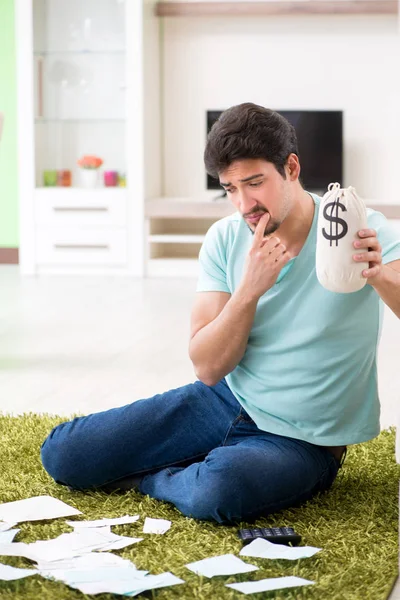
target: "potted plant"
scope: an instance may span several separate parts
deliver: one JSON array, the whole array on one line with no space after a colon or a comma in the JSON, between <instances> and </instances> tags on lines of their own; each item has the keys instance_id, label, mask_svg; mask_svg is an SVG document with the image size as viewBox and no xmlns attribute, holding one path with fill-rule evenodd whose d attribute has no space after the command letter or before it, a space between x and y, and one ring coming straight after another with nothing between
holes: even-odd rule
<instances>
[{"instance_id":1,"label":"potted plant","mask_svg":"<svg viewBox=\"0 0 400 600\"><path fill-rule=\"evenodd\" d=\"M76 162L80 168L80 179L83 187L88 188L93 188L97 186L98 180L98 171L99 167L103 164L103 160L95 155L85 155Z\"/></svg>"}]
</instances>

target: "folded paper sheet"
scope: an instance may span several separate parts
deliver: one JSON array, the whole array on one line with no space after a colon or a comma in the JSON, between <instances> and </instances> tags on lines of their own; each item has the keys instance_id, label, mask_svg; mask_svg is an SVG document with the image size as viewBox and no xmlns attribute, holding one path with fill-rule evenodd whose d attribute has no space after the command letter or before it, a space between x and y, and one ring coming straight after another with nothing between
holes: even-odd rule
<instances>
[{"instance_id":1,"label":"folded paper sheet","mask_svg":"<svg viewBox=\"0 0 400 600\"><path fill-rule=\"evenodd\" d=\"M67 585L86 594L110 593L133 596L147 590L179 584L185 582L168 572L158 575L149 575L147 571L138 570L133 562L112 554L104 554L90 553L82 556L63 560L47 562L41 560L37 565L37 571L45 578L61 581Z\"/></svg>"},{"instance_id":2,"label":"folded paper sheet","mask_svg":"<svg viewBox=\"0 0 400 600\"><path fill-rule=\"evenodd\" d=\"M146 517L143 529L143 533L158 534L163 534L170 529L171 525L171 521L163 519L159 519L151 518Z\"/></svg>"},{"instance_id":3,"label":"folded paper sheet","mask_svg":"<svg viewBox=\"0 0 400 600\"><path fill-rule=\"evenodd\" d=\"M86 528L94 528L106 526L112 526L116 525L129 524L135 522L140 519L138 514L134 516L125 516L117 518L107 518L91 521L66 521L66 523L75 529Z\"/></svg>"},{"instance_id":4,"label":"folded paper sheet","mask_svg":"<svg viewBox=\"0 0 400 600\"><path fill-rule=\"evenodd\" d=\"M239 551L240 556L257 557L271 559L275 559L298 560L296 559L311 557L322 549L308 546L302 546L292 547L285 545L272 543L264 539L259 538L254 540Z\"/></svg>"},{"instance_id":5,"label":"folded paper sheet","mask_svg":"<svg viewBox=\"0 0 400 600\"><path fill-rule=\"evenodd\" d=\"M8 530L15 526L17 524L16 522L10 523L4 522L0 522L0 532L3 532Z\"/></svg>"},{"instance_id":6,"label":"folded paper sheet","mask_svg":"<svg viewBox=\"0 0 400 600\"><path fill-rule=\"evenodd\" d=\"M76 532L62 534L56 538L51 540L43 540L28 544L20 543L0 544L0 556L20 556L28 558L36 562L43 561L51 562L83 555L95 551L106 551L122 548L137 543L144 538L134 538L116 535L111 532L109 527L103 527L101 528L93 528L83 529Z\"/></svg>"},{"instance_id":7,"label":"folded paper sheet","mask_svg":"<svg viewBox=\"0 0 400 600\"><path fill-rule=\"evenodd\" d=\"M0 545L3 544L7 544L13 542L14 539L16 535L20 530L21 529L9 529L9 530L1 532L0 533Z\"/></svg>"},{"instance_id":8,"label":"folded paper sheet","mask_svg":"<svg viewBox=\"0 0 400 600\"><path fill-rule=\"evenodd\" d=\"M90 528L60 535L58 538L52 540L40 541L28 545L30 554L36 561L41 560L52 561L80 555L95 551L105 551L123 548L141 541L144 538L134 538L116 535L110 532L108 527Z\"/></svg>"},{"instance_id":9,"label":"folded paper sheet","mask_svg":"<svg viewBox=\"0 0 400 600\"><path fill-rule=\"evenodd\" d=\"M293 576L286 576L288 577L270 578L257 581L229 584L225 586L246 594L252 594L265 591L281 589L302 586L314 584L315 582Z\"/></svg>"},{"instance_id":10,"label":"folded paper sheet","mask_svg":"<svg viewBox=\"0 0 400 600\"><path fill-rule=\"evenodd\" d=\"M38 496L17 501L0 504L0 520L12 523L18 523L26 521L32 521L52 519L56 518L81 514L80 511L55 498L48 496Z\"/></svg>"},{"instance_id":11,"label":"folded paper sheet","mask_svg":"<svg viewBox=\"0 0 400 600\"><path fill-rule=\"evenodd\" d=\"M208 558L192 563L186 564L186 567L190 570L199 575L210 577L222 575L232 575L240 573L244 573L258 570L257 566L246 563L239 558L232 554L222 555Z\"/></svg>"},{"instance_id":12,"label":"folded paper sheet","mask_svg":"<svg viewBox=\"0 0 400 600\"><path fill-rule=\"evenodd\" d=\"M119 567L123 566L131 568L137 568L131 561L110 553L89 553L81 556L55 561L37 561L37 569L41 571L60 571L81 570L97 568L105 568L119 566Z\"/></svg>"},{"instance_id":13,"label":"folded paper sheet","mask_svg":"<svg viewBox=\"0 0 400 600\"><path fill-rule=\"evenodd\" d=\"M2 564L0 564L0 580L7 581L15 580L38 574L36 570L32 569L25 569L17 568Z\"/></svg>"}]
</instances>

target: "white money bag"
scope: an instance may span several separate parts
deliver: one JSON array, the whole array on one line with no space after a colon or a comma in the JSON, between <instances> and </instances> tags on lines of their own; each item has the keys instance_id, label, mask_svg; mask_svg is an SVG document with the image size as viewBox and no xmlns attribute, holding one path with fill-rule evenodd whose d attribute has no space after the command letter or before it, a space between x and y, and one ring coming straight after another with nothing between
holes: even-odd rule
<instances>
[{"instance_id":1,"label":"white money bag","mask_svg":"<svg viewBox=\"0 0 400 600\"><path fill-rule=\"evenodd\" d=\"M347 293L358 291L364 287L366 280L362 275L362 271L368 268L368 262L356 262L353 258L354 254L366 252L366 249L356 249L353 244L354 241L359 240L358 231L367 228L367 214L365 204L358 196L353 186L342 190L339 183L331 183L321 202L319 211L318 220L316 255L316 271L317 277L322 286L332 292Z\"/></svg>"}]
</instances>

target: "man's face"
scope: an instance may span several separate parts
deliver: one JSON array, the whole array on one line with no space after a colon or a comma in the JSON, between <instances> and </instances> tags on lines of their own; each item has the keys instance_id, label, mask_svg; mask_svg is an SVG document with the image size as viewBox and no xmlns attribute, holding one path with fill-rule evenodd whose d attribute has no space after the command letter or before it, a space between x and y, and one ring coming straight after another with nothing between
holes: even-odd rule
<instances>
[{"instance_id":1,"label":"man's face","mask_svg":"<svg viewBox=\"0 0 400 600\"><path fill-rule=\"evenodd\" d=\"M287 177L285 180L282 175L278 172L273 164L262 159L247 159L236 161L220 174L220 182L235 207L241 214L249 228L254 233L258 222L266 211L271 215L264 234L269 235L278 229L290 211L292 205L290 181Z\"/></svg>"}]
</instances>

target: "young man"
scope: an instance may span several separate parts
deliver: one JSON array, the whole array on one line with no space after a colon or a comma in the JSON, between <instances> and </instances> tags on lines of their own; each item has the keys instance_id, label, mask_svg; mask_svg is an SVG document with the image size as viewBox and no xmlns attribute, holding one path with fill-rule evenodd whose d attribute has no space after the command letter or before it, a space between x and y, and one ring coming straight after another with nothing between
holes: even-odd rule
<instances>
[{"instance_id":1,"label":"young man","mask_svg":"<svg viewBox=\"0 0 400 600\"><path fill-rule=\"evenodd\" d=\"M237 212L211 226L200 253L201 273L192 315L190 356L199 381L154 397L61 424L52 431L42 447L42 464L57 482L78 489L101 488L105 490L136 488L142 493L174 504L184 515L226 523L254 519L301 503L330 488L344 459L347 446L369 440L379 434L379 405L376 376L376 350L379 336L381 299L400 317L400 236L393 232L382 214L369 210L368 227L353 245L365 251L356 259L370 262L363 274L369 284L354 294L336 294L323 289L315 274L316 227L320 198L305 191L299 181L300 167L295 129L281 115L252 104L242 104L225 111L209 133L204 160L209 173L218 176Z\"/></svg>"}]
</instances>

